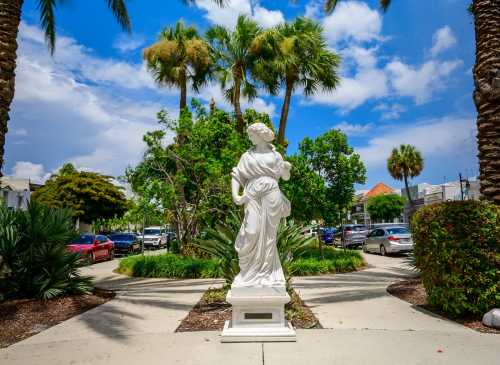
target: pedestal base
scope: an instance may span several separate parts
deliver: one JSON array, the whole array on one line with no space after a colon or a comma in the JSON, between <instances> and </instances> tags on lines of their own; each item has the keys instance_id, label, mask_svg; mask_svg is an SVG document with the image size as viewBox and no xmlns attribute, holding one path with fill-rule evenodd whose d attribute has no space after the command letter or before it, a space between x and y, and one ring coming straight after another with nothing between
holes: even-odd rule
<instances>
[{"instance_id":1,"label":"pedestal base","mask_svg":"<svg viewBox=\"0 0 500 365\"><path fill-rule=\"evenodd\" d=\"M224 329L221 336L221 342L271 342L296 341L296 334L291 324L285 320L284 305L291 300L284 287L249 287L247 288L234 288L229 291L227 297L227 301L232 304L232 321L226 321Z\"/></svg>"}]
</instances>

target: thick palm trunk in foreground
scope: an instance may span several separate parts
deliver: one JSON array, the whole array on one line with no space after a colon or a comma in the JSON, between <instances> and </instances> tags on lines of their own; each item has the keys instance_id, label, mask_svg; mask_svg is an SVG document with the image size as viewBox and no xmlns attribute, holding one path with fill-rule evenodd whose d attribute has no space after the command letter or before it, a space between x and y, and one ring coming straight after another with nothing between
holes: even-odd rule
<instances>
[{"instance_id":1,"label":"thick palm trunk in foreground","mask_svg":"<svg viewBox=\"0 0 500 365\"><path fill-rule=\"evenodd\" d=\"M500 0L474 0L473 5L473 10L475 21L476 45L476 63L474 69L474 79L475 83L474 98L478 114L477 120L481 191L482 195L489 201L500 204Z\"/></svg>"},{"instance_id":2,"label":"thick palm trunk in foreground","mask_svg":"<svg viewBox=\"0 0 500 365\"><path fill-rule=\"evenodd\" d=\"M293 87L293 82L287 82L286 87L284 102L282 107L278 134L277 143L285 148L285 135L287 119L291 100L291 96Z\"/></svg>"},{"instance_id":3,"label":"thick palm trunk in foreground","mask_svg":"<svg viewBox=\"0 0 500 365\"><path fill-rule=\"evenodd\" d=\"M5 138L8 130L9 112L14 95L15 85L15 77L17 42L17 36L21 15L21 8L23 4L23 0L0 0L0 178L2 175L2 169L4 164Z\"/></svg>"}]
</instances>

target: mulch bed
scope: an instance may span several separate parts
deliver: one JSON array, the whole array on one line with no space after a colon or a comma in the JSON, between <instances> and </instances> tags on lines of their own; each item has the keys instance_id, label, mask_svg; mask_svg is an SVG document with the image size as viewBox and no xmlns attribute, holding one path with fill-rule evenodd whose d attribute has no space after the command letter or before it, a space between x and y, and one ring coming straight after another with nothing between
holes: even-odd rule
<instances>
[{"instance_id":1,"label":"mulch bed","mask_svg":"<svg viewBox=\"0 0 500 365\"><path fill-rule=\"evenodd\" d=\"M425 289L420 279L415 279L411 280L400 281L391 285L386 289L389 293L405 301L450 320L454 321L479 332L487 333L500 334L500 330L499 330L482 325L482 318L473 316L458 317L454 317L448 313L446 313L439 309L428 304Z\"/></svg>"},{"instance_id":2,"label":"mulch bed","mask_svg":"<svg viewBox=\"0 0 500 365\"><path fill-rule=\"evenodd\" d=\"M92 295L81 295L67 296L44 301L37 299L21 299L9 300L0 303L0 349L27 338L68 319L100 305L112 299L115 295L113 292L107 290L95 289Z\"/></svg>"},{"instance_id":3,"label":"mulch bed","mask_svg":"<svg viewBox=\"0 0 500 365\"><path fill-rule=\"evenodd\" d=\"M225 321L231 319L232 311L231 305L225 301L228 288L210 289L206 291L200 300L183 320L175 332L213 331L222 331ZM291 302L285 306L287 320L291 321L294 328L303 329L318 329L323 328L310 309L304 303L295 291L292 291L291 298Z\"/></svg>"}]
</instances>

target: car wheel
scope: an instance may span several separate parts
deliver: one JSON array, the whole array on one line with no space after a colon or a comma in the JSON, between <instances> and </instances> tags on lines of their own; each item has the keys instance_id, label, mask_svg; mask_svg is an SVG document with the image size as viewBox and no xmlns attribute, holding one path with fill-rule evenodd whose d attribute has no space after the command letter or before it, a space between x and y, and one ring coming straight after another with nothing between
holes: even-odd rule
<instances>
[{"instance_id":1,"label":"car wheel","mask_svg":"<svg viewBox=\"0 0 500 365\"><path fill-rule=\"evenodd\" d=\"M95 263L95 256L93 252L91 252L87 254L87 260L88 264L92 264Z\"/></svg>"},{"instance_id":2,"label":"car wheel","mask_svg":"<svg viewBox=\"0 0 500 365\"><path fill-rule=\"evenodd\" d=\"M387 256L387 254L386 249L384 245L381 245L380 248L380 254L383 256Z\"/></svg>"},{"instance_id":3,"label":"car wheel","mask_svg":"<svg viewBox=\"0 0 500 365\"><path fill-rule=\"evenodd\" d=\"M365 243L364 245L363 243L362 250L364 253L368 253L367 247Z\"/></svg>"},{"instance_id":4,"label":"car wheel","mask_svg":"<svg viewBox=\"0 0 500 365\"><path fill-rule=\"evenodd\" d=\"M114 250L110 250L109 253L109 259L110 261L114 259Z\"/></svg>"}]
</instances>

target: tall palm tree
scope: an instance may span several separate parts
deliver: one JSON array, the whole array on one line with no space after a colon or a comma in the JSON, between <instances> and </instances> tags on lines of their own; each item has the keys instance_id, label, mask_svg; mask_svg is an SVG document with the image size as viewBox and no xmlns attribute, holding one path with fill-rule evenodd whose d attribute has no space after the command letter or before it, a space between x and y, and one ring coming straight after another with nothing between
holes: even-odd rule
<instances>
[{"instance_id":1,"label":"tall palm tree","mask_svg":"<svg viewBox=\"0 0 500 365\"><path fill-rule=\"evenodd\" d=\"M324 8L327 13L331 13L335 8L340 0L325 0L324 3ZM391 0L379 0L380 7L385 11L387 10L391 3Z\"/></svg>"},{"instance_id":2,"label":"tall palm tree","mask_svg":"<svg viewBox=\"0 0 500 365\"><path fill-rule=\"evenodd\" d=\"M251 100L257 96L257 90L255 85L251 81L251 77L254 71L256 56L252 51L252 45L256 38L262 31L260 27L253 21L242 15L240 15L234 30L230 30L222 26L217 25L209 29L206 35L211 45L216 62L216 72L226 98L233 106L237 121L237 128L243 134L245 123L242 115L240 101L241 94Z\"/></svg>"},{"instance_id":3,"label":"tall palm tree","mask_svg":"<svg viewBox=\"0 0 500 365\"><path fill-rule=\"evenodd\" d=\"M500 0L474 0L470 8L474 16L474 20L476 39L476 61L473 72L475 88L473 94L478 115L477 119L479 160L480 169L481 194L488 200L500 206L500 26Z\"/></svg>"},{"instance_id":4,"label":"tall palm tree","mask_svg":"<svg viewBox=\"0 0 500 365\"><path fill-rule=\"evenodd\" d=\"M14 96L15 86L16 52L18 47L17 40L17 36L21 18L21 12L24 0L0 0L0 113L0 178L2 175L2 169L4 161L4 155L5 137L8 130L8 126L10 106ZM38 0L38 7L40 14L41 25L45 33L45 39L52 54L55 49L56 37L55 8L58 3L62 3L62 0ZM118 22L124 30L130 31L131 27L129 18L124 0L106 0L107 4Z\"/></svg>"},{"instance_id":5,"label":"tall palm tree","mask_svg":"<svg viewBox=\"0 0 500 365\"><path fill-rule=\"evenodd\" d=\"M423 169L424 165L423 159L419 151L414 146L402 144L399 148L394 148L387 161L387 167L390 174L393 178L400 181L403 180L405 185L407 196L411 207L413 208L414 203L409 190L408 178L412 178L418 176Z\"/></svg>"},{"instance_id":6,"label":"tall palm tree","mask_svg":"<svg viewBox=\"0 0 500 365\"><path fill-rule=\"evenodd\" d=\"M265 53L257 65L256 77L262 81L272 94L276 94L280 86L284 86L285 90L284 101L282 105L277 143L285 146L285 134L286 126L292 94L298 87L302 87L306 96L313 94L320 88L324 90L333 90L338 83L337 69L340 62L340 57L329 50L325 40L322 34L323 30L321 26L313 20L299 16L292 22L278 25L275 29L265 32L268 42L256 42L255 48L262 44L261 48L266 54L266 43L271 43L275 53L267 60Z\"/></svg>"},{"instance_id":7,"label":"tall palm tree","mask_svg":"<svg viewBox=\"0 0 500 365\"><path fill-rule=\"evenodd\" d=\"M174 27L167 27L160 34L158 41L144 50L144 58L147 62L149 70L153 73L157 82L164 85L176 87L180 89L179 113L182 113L187 104L187 89L189 84L197 93L200 86L204 84L209 76L212 60L208 43L199 37L196 28L192 27L185 27L183 21L178 21Z\"/></svg>"}]
</instances>

